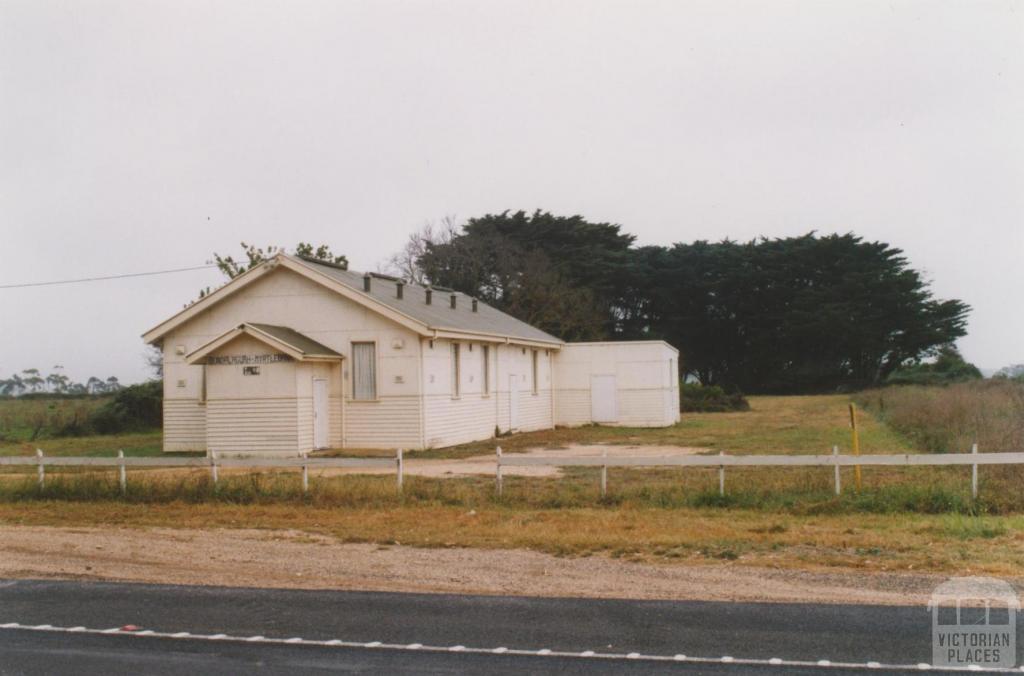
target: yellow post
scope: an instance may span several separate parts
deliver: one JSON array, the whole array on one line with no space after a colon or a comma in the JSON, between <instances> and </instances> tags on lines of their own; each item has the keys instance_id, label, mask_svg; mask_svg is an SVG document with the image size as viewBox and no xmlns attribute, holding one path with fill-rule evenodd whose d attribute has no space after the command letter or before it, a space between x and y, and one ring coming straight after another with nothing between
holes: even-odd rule
<instances>
[{"instance_id":1,"label":"yellow post","mask_svg":"<svg viewBox=\"0 0 1024 676\"><path fill-rule=\"evenodd\" d=\"M859 439L856 414L855 403L849 403L850 418L852 431L852 443L853 453L856 457L860 455ZM858 491L862 488L861 466L855 464L855 486Z\"/></svg>"}]
</instances>

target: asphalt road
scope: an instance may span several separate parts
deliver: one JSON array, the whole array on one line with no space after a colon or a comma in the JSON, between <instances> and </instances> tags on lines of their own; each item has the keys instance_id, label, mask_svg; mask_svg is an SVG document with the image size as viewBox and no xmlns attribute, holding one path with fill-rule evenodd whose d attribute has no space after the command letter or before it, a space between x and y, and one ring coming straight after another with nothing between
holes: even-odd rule
<instances>
[{"instance_id":1,"label":"asphalt road","mask_svg":"<svg viewBox=\"0 0 1024 676\"><path fill-rule=\"evenodd\" d=\"M0 581L0 674L135 674L383 672L392 673L815 673L850 672L892 670L891 665L915 665L931 661L931 618L924 608L795 604L769 604L569 599L166 586L62 581ZM131 624L138 630L115 631Z\"/></svg>"}]
</instances>

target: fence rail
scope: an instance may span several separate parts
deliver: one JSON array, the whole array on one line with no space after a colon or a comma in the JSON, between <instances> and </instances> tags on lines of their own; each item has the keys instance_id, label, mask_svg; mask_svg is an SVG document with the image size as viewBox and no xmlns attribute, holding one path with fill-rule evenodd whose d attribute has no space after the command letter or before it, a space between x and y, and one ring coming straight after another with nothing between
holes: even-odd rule
<instances>
[{"instance_id":1,"label":"fence rail","mask_svg":"<svg viewBox=\"0 0 1024 676\"><path fill-rule=\"evenodd\" d=\"M978 496L978 465L997 465L1024 464L1024 452L979 453L976 443L970 453L928 454L887 454L853 455L840 454L835 446L832 454L810 455L725 455L651 456L610 456L606 454L589 456L553 456L503 455L499 446L496 455L496 488L499 496L503 489L502 467L546 466L551 467L601 467L600 482L602 497L607 493L607 468L612 467L705 467L719 469L719 492L724 495L725 467L835 467L834 480L836 495L841 493L840 468L866 466L972 466L971 486L973 498Z\"/></svg>"},{"instance_id":2,"label":"fence rail","mask_svg":"<svg viewBox=\"0 0 1024 676\"><path fill-rule=\"evenodd\" d=\"M725 494L725 471L727 467L834 467L835 494L841 494L840 467L881 466L971 466L971 496L978 496L978 466L983 465L1024 465L1024 452L979 453L976 443L970 453L930 454L882 454L856 455L840 454L835 446L832 454L810 455L725 455L649 456L610 456L606 455L573 456L504 455L499 445L496 450L495 480L498 496L503 493L503 467L600 467L600 495L607 495L608 468L706 467L718 469L719 493ZM398 448L394 457L326 458L293 457L289 458L219 457L215 454L204 457L125 457L121 450L116 457L88 457L46 456L38 448L36 456L0 456L0 466L32 466L37 468L39 485L44 486L47 467L77 467L118 468L122 494L127 489L127 468L164 468L187 467L208 469L215 484L219 482L219 468L301 468L303 492L309 491L309 469L353 468L394 468L398 491L403 489L405 466L403 450Z\"/></svg>"},{"instance_id":3,"label":"fence rail","mask_svg":"<svg viewBox=\"0 0 1024 676\"><path fill-rule=\"evenodd\" d=\"M88 457L46 456L38 448L35 456L14 456L0 457L0 466L33 466L38 468L38 481L41 487L45 484L45 467L77 467L118 468L122 493L126 492L126 468L171 468L188 467L208 469L215 484L219 482L219 468L301 468L303 491L308 491L308 473L310 469L351 468L391 468L395 469L397 486L400 491L403 485L404 464L403 449L398 449L393 457L325 458L293 457L271 458L240 457L222 458L214 454L204 457L125 457L121 450L116 457Z\"/></svg>"}]
</instances>

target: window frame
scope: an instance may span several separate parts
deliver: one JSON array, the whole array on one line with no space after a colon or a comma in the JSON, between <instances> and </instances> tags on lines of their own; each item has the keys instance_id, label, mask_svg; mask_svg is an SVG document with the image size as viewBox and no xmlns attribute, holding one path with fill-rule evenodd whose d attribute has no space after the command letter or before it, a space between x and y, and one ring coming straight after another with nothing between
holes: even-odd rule
<instances>
[{"instance_id":1,"label":"window frame","mask_svg":"<svg viewBox=\"0 0 1024 676\"><path fill-rule=\"evenodd\" d=\"M351 375L351 400L358 402L374 402L379 400L379 382L377 358L378 358L377 341L373 340L367 341L351 341L351 347L352 363L350 371ZM356 350L357 346L365 346L367 345L372 346L371 362L372 370L372 397L360 397L358 393L357 384L357 377Z\"/></svg>"},{"instance_id":2,"label":"window frame","mask_svg":"<svg viewBox=\"0 0 1024 676\"><path fill-rule=\"evenodd\" d=\"M490 345L483 344L480 353L481 353L482 367L482 397L490 397L490 371L489 367L490 363Z\"/></svg>"},{"instance_id":3,"label":"window frame","mask_svg":"<svg viewBox=\"0 0 1024 676\"><path fill-rule=\"evenodd\" d=\"M532 388L532 395L537 396L539 393L539 351L534 348L531 352L531 366Z\"/></svg>"},{"instance_id":4,"label":"window frame","mask_svg":"<svg viewBox=\"0 0 1024 676\"><path fill-rule=\"evenodd\" d=\"M460 343L452 341L450 349L451 365L451 379L452 383L451 396L452 400L461 398L461 347Z\"/></svg>"}]
</instances>

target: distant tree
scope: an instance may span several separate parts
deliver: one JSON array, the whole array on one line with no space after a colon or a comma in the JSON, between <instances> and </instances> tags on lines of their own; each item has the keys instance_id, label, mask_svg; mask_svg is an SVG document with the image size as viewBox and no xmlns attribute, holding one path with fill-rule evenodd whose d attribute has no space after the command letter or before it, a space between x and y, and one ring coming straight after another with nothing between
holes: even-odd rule
<instances>
[{"instance_id":1,"label":"distant tree","mask_svg":"<svg viewBox=\"0 0 1024 676\"><path fill-rule=\"evenodd\" d=\"M940 348L935 358L927 362L919 362L905 365L891 373L885 381L890 384L905 384L938 385L983 378L982 374L976 366L966 361L954 345L947 345Z\"/></svg>"},{"instance_id":2,"label":"distant tree","mask_svg":"<svg viewBox=\"0 0 1024 676\"><path fill-rule=\"evenodd\" d=\"M237 260L232 256L222 256L216 252L213 254L216 265L223 273L231 279L259 265L277 254L285 251L283 247L271 246L261 248L242 242L243 258ZM343 255L334 254L328 245L320 245L316 247L309 243L299 242L295 248L295 253L302 256L314 258L347 268L348 264L347 257Z\"/></svg>"},{"instance_id":3,"label":"distant tree","mask_svg":"<svg viewBox=\"0 0 1024 676\"><path fill-rule=\"evenodd\" d=\"M237 260L231 255L222 256L214 251L213 257L217 266L228 278L232 279L264 262L284 249L276 246L269 246L261 248L242 242L241 244L244 258Z\"/></svg>"},{"instance_id":4,"label":"distant tree","mask_svg":"<svg viewBox=\"0 0 1024 676\"><path fill-rule=\"evenodd\" d=\"M17 374L13 374L11 378L0 382L0 394L7 396L17 396L25 391L26 387L21 377Z\"/></svg>"},{"instance_id":5,"label":"distant tree","mask_svg":"<svg viewBox=\"0 0 1024 676\"><path fill-rule=\"evenodd\" d=\"M811 392L858 388L884 382L894 370L938 357L941 349L964 335L969 307L959 300L936 300L920 274L911 268L902 251L882 242L870 242L851 234L761 239L743 243L730 241L635 247L633 237L614 224L589 222L580 216L562 217L539 211L529 214L520 210L469 219L461 229L438 241L417 234L398 258L407 265L420 246L411 277L462 291L565 339L661 338L680 349L682 370L705 384L750 394Z\"/></svg>"},{"instance_id":6,"label":"distant tree","mask_svg":"<svg viewBox=\"0 0 1024 676\"><path fill-rule=\"evenodd\" d=\"M31 368L21 371L25 376L22 381L26 389L33 393L41 390L45 383L45 380L41 377L39 369Z\"/></svg>"},{"instance_id":7,"label":"distant tree","mask_svg":"<svg viewBox=\"0 0 1024 676\"><path fill-rule=\"evenodd\" d=\"M106 379L104 392L109 393L116 392L122 388L121 384L116 376L111 376Z\"/></svg>"},{"instance_id":8,"label":"distant tree","mask_svg":"<svg viewBox=\"0 0 1024 676\"><path fill-rule=\"evenodd\" d=\"M429 246L437 247L450 243L458 234L457 218L453 215L447 215L441 219L439 223L429 221L408 236L407 240L402 249L391 256L384 265L384 271L391 274L418 284L426 284L428 280L426 274L419 261L427 252Z\"/></svg>"},{"instance_id":9,"label":"distant tree","mask_svg":"<svg viewBox=\"0 0 1024 676\"><path fill-rule=\"evenodd\" d=\"M993 376L994 378L1007 379L1024 379L1024 364L1013 364L999 369Z\"/></svg>"},{"instance_id":10,"label":"distant tree","mask_svg":"<svg viewBox=\"0 0 1024 676\"><path fill-rule=\"evenodd\" d=\"M48 391L55 393L64 393L67 389L70 383L70 379L63 373L51 373L46 378L46 384L48 388Z\"/></svg>"},{"instance_id":11,"label":"distant tree","mask_svg":"<svg viewBox=\"0 0 1024 676\"><path fill-rule=\"evenodd\" d=\"M277 246L269 246L261 248L243 242L239 243L243 250L241 257L236 260L233 256L228 255L224 256L214 252L213 259L217 266L229 279L233 279L239 275L257 266L279 253L287 250ZM328 245L321 244L315 247L311 243L299 242L295 248L295 254L309 258L314 258L347 269L348 261L346 256L333 253ZM211 293L210 286L200 290L199 299L203 298Z\"/></svg>"},{"instance_id":12,"label":"distant tree","mask_svg":"<svg viewBox=\"0 0 1024 676\"><path fill-rule=\"evenodd\" d=\"M424 280L464 292L523 319L538 321L538 327L566 339L601 338L612 335L629 335L632 328L623 309L629 305L632 236L621 233L619 225L589 222L580 216L563 217L541 212L506 212L470 219L457 234L438 242L425 241L425 251L415 260Z\"/></svg>"},{"instance_id":13,"label":"distant tree","mask_svg":"<svg viewBox=\"0 0 1024 676\"><path fill-rule=\"evenodd\" d=\"M819 237L812 233L801 237L735 242L676 244L657 260L653 272L651 315L657 332L681 349L683 366L705 384L715 384L749 393L787 393L859 388L884 381L896 368L938 355L940 349L964 335L968 305L956 300L935 301L920 274L910 268L901 250L879 242L867 242L851 234Z\"/></svg>"},{"instance_id":14,"label":"distant tree","mask_svg":"<svg viewBox=\"0 0 1024 676\"><path fill-rule=\"evenodd\" d=\"M106 392L106 384L100 379L92 375L85 384L86 391L90 394L100 394Z\"/></svg>"},{"instance_id":15,"label":"distant tree","mask_svg":"<svg viewBox=\"0 0 1024 676\"><path fill-rule=\"evenodd\" d=\"M144 358L148 367L152 372L155 379L163 379L163 353L161 349L152 345L148 345Z\"/></svg>"},{"instance_id":16,"label":"distant tree","mask_svg":"<svg viewBox=\"0 0 1024 676\"><path fill-rule=\"evenodd\" d=\"M328 245L321 244L315 248L309 243L299 242L295 248L295 254L297 255L322 261L347 269L348 267L348 260L346 256L339 254L334 254L330 249Z\"/></svg>"}]
</instances>

